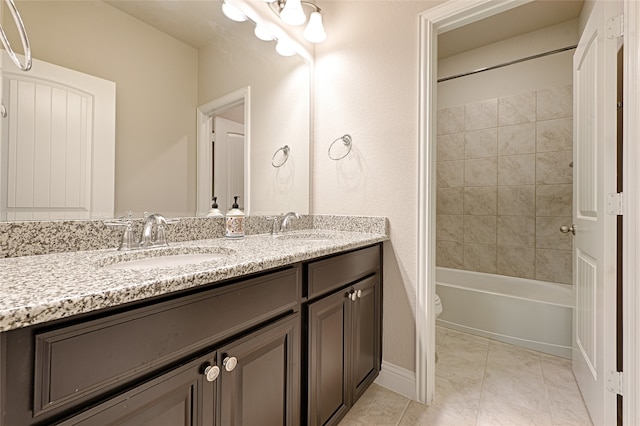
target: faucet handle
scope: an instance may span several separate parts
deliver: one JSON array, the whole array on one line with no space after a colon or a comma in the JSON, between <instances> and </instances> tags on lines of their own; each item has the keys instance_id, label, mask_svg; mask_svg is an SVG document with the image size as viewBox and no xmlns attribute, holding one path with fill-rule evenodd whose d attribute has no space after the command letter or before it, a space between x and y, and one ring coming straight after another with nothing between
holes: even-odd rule
<instances>
[{"instance_id":1,"label":"faucet handle","mask_svg":"<svg viewBox=\"0 0 640 426\"><path fill-rule=\"evenodd\" d=\"M103 221L106 226L120 226L125 227L118 249L119 250L127 250L135 248L138 246L136 242L135 233L133 226L132 212L129 211L126 218L123 216L116 218Z\"/></svg>"},{"instance_id":2,"label":"faucet handle","mask_svg":"<svg viewBox=\"0 0 640 426\"><path fill-rule=\"evenodd\" d=\"M278 233L278 226L279 216L267 216L266 219L272 221L272 225L270 233L272 235L274 235Z\"/></svg>"}]
</instances>

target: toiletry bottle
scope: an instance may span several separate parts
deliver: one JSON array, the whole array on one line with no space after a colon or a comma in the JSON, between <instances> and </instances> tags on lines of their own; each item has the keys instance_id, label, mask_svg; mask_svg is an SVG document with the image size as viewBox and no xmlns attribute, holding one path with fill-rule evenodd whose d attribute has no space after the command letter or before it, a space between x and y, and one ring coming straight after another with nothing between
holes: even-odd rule
<instances>
[{"instance_id":1,"label":"toiletry bottle","mask_svg":"<svg viewBox=\"0 0 640 426\"><path fill-rule=\"evenodd\" d=\"M237 200L240 196L234 196L234 202L231 209L227 212L225 220L226 224L226 230L225 234L227 238L244 238L244 214L238 207Z\"/></svg>"},{"instance_id":2,"label":"toiletry bottle","mask_svg":"<svg viewBox=\"0 0 640 426\"><path fill-rule=\"evenodd\" d=\"M211 208L206 216L206 217L223 218L224 214L219 210L217 202L217 197L213 197L212 204Z\"/></svg>"}]
</instances>

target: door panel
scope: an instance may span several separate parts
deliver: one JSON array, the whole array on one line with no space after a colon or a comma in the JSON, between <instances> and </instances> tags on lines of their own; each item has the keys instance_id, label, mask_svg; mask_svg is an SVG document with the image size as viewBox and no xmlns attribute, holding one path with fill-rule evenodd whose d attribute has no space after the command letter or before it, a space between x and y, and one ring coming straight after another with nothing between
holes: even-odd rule
<instances>
[{"instance_id":1,"label":"door panel","mask_svg":"<svg viewBox=\"0 0 640 426\"><path fill-rule=\"evenodd\" d=\"M575 227L574 250L574 282L576 301L574 320L575 335L573 359L573 369L593 422L597 425L614 423L616 418L615 395L606 389L606 376L609 371L615 371L616 259L616 216L606 213L606 195L615 192L616 160L616 62L617 40L606 35L606 20L615 15L615 2L596 1L574 56L574 221Z\"/></svg>"},{"instance_id":2,"label":"door panel","mask_svg":"<svg viewBox=\"0 0 640 426\"><path fill-rule=\"evenodd\" d=\"M255 425L268 426L298 425L300 416L299 407L300 403L299 380L300 363L299 358L299 338L300 334L299 315L295 314L271 326L257 331L220 349L220 358L218 363L221 367L220 382L220 424L227 426Z\"/></svg>"}]
</instances>

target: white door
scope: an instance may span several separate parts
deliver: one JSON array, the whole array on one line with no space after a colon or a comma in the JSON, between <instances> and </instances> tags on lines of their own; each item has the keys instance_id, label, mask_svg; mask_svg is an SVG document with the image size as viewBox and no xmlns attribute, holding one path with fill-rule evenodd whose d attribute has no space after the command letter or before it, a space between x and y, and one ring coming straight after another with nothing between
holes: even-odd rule
<instances>
[{"instance_id":1,"label":"white door","mask_svg":"<svg viewBox=\"0 0 640 426\"><path fill-rule=\"evenodd\" d=\"M615 370L616 340L615 316L616 302L616 216L607 213L606 203L608 194L615 193L616 151L616 62L617 39L607 36L607 20L615 15L615 2L597 1L582 35L574 57L574 219L575 228L574 249L574 283L576 298L574 321L573 369L585 402L595 425L616 424L616 396L606 389L608 372Z\"/></svg>"},{"instance_id":2,"label":"white door","mask_svg":"<svg viewBox=\"0 0 640 426\"><path fill-rule=\"evenodd\" d=\"M214 155L213 168L214 182L213 186L214 194L221 209L224 213L232 207L234 195L240 197L238 201L240 208L244 210L244 127L242 124L219 117L215 117L214 122L214 128L216 136L213 149Z\"/></svg>"}]
</instances>

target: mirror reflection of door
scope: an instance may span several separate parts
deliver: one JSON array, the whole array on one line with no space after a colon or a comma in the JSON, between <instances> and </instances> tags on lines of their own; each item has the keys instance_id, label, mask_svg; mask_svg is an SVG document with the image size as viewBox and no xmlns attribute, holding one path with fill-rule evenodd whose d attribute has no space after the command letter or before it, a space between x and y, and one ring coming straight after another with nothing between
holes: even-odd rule
<instances>
[{"instance_id":1,"label":"mirror reflection of door","mask_svg":"<svg viewBox=\"0 0 640 426\"><path fill-rule=\"evenodd\" d=\"M219 116L215 116L214 121L213 162L213 192L212 197L217 197L218 204L223 212L231 209L234 195L239 197L238 203L240 209L244 211L244 124Z\"/></svg>"}]
</instances>

